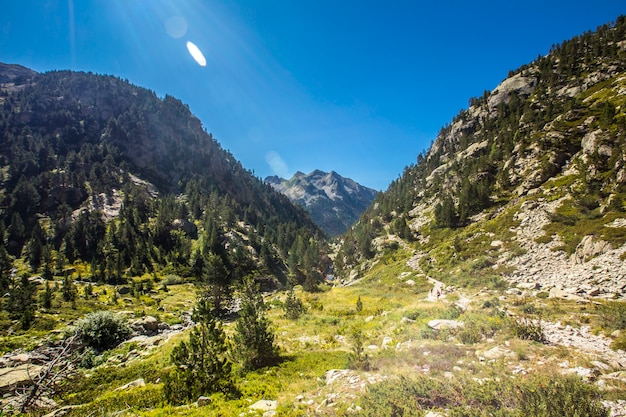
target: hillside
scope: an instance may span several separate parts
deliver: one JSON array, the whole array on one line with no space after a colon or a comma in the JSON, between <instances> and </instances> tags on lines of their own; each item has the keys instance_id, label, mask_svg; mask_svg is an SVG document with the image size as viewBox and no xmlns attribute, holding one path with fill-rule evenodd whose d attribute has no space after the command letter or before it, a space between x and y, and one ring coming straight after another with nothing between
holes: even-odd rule
<instances>
[{"instance_id":1,"label":"hillside","mask_svg":"<svg viewBox=\"0 0 626 417\"><path fill-rule=\"evenodd\" d=\"M403 173L363 216L355 231L345 238L339 259L347 276L355 277L391 246L406 243L423 256L419 265L430 275L452 285L462 285L468 281L503 279L513 286L518 284L556 292L565 290L574 297L580 295L625 298L626 282L625 255L626 139L626 65L625 22L621 17L614 27L605 26L555 46L549 54L511 73L494 91L470 100L470 105L442 129L428 152L419 155L415 165L407 167Z\"/></svg>"},{"instance_id":2,"label":"hillside","mask_svg":"<svg viewBox=\"0 0 626 417\"><path fill-rule=\"evenodd\" d=\"M346 232L358 219L365 210L373 201L376 196L377 192L371 188L365 187L348 178L343 177L335 172L328 173L316 170L308 174L298 172L289 180L283 179L276 176L266 178L265 182L271 185L277 190L286 195L292 201L309 211L314 222L330 236L337 236Z\"/></svg>"},{"instance_id":3,"label":"hillside","mask_svg":"<svg viewBox=\"0 0 626 417\"><path fill-rule=\"evenodd\" d=\"M2 64L0 70L0 135L2 142L0 153L0 231L6 235L0 279L2 290L8 289L13 260L22 259L34 274L40 273L47 278L61 273L70 265L84 266L83 277L101 282L123 283L145 274L168 273L187 279L202 279L214 254L226 270L226 282L234 282L251 273L273 277L274 281L285 285L289 272L295 281L306 279L296 263L287 268L287 253L302 240L316 239L321 233L306 212L251 174L206 131L183 103L172 97L158 98L154 93L114 77L65 71L38 74L22 67ZM294 256L301 262L303 248Z\"/></svg>"}]
</instances>

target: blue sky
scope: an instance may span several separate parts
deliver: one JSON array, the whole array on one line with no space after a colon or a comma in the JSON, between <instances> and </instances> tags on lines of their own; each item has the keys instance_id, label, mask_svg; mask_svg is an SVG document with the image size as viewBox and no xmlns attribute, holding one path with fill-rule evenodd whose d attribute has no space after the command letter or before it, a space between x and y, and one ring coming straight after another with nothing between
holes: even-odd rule
<instances>
[{"instance_id":1,"label":"blue sky","mask_svg":"<svg viewBox=\"0 0 626 417\"><path fill-rule=\"evenodd\" d=\"M163 96L168 93L184 101L222 145L259 177L276 174L288 178L297 171L332 170L373 188L383 190L432 143L440 128L466 107L469 99L497 86L510 71L548 52L552 45L613 20L626 12L624 0L572 1L531 0L524 2L489 1L317 0L4 0L0 17L0 62L21 64L39 71L69 69L116 75ZM207 62L203 67L189 54L189 42L196 46Z\"/></svg>"}]
</instances>

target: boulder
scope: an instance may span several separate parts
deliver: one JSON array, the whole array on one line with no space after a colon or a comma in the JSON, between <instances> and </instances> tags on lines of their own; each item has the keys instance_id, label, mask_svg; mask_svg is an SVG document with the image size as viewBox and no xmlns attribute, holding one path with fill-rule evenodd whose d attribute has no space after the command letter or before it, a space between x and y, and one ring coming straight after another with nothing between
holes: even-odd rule
<instances>
[{"instance_id":1,"label":"boulder","mask_svg":"<svg viewBox=\"0 0 626 417\"><path fill-rule=\"evenodd\" d=\"M207 406L211 404L211 398L206 396L200 396L197 401L197 403L198 407L202 407Z\"/></svg>"},{"instance_id":2,"label":"boulder","mask_svg":"<svg viewBox=\"0 0 626 417\"><path fill-rule=\"evenodd\" d=\"M172 221L170 228L173 230L178 230L182 231L189 236L193 237L197 236L197 226L193 223L185 219L176 219Z\"/></svg>"},{"instance_id":3,"label":"boulder","mask_svg":"<svg viewBox=\"0 0 626 417\"><path fill-rule=\"evenodd\" d=\"M278 402L274 400L263 400L263 399L256 402L249 407L252 410L256 410L265 412L272 411L276 411Z\"/></svg>"},{"instance_id":4,"label":"boulder","mask_svg":"<svg viewBox=\"0 0 626 417\"><path fill-rule=\"evenodd\" d=\"M42 366L27 364L23 364L18 366L9 368L0 368L0 392L15 388L15 387L26 386L30 385L32 378L36 377L41 372L43 368Z\"/></svg>"},{"instance_id":5,"label":"boulder","mask_svg":"<svg viewBox=\"0 0 626 417\"><path fill-rule=\"evenodd\" d=\"M124 295L129 294L131 290L130 287L124 286L119 288L118 287L117 291L120 295Z\"/></svg>"},{"instance_id":6,"label":"boulder","mask_svg":"<svg viewBox=\"0 0 626 417\"><path fill-rule=\"evenodd\" d=\"M386 349L392 344L393 340L391 337L387 336L386 337L385 336L381 345L382 348L385 349Z\"/></svg>"},{"instance_id":7,"label":"boulder","mask_svg":"<svg viewBox=\"0 0 626 417\"><path fill-rule=\"evenodd\" d=\"M428 322L428 327L434 330L452 329L461 328L465 325L463 324L465 323L454 320L439 319L435 319Z\"/></svg>"},{"instance_id":8,"label":"boulder","mask_svg":"<svg viewBox=\"0 0 626 417\"><path fill-rule=\"evenodd\" d=\"M575 264L581 264L597 256L605 253L612 249L610 243L606 241L600 239L596 239L593 235L586 235L581 241L577 247L574 255L573 256Z\"/></svg>"},{"instance_id":9,"label":"boulder","mask_svg":"<svg viewBox=\"0 0 626 417\"><path fill-rule=\"evenodd\" d=\"M159 330L159 321L154 317L150 316L146 316L134 322L133 322L131 326L135 331L146 334L150 334L154 333Z\"/></svg>"},{"instance_id":10,"label":"boulder","mask_svg":"<svg viewBox=\"0 0 626 417\"><path fill-rule=\"evenodd\" d=\"M533 290L537 290L541 288L541 285L535 282L524 282L516 284L518 285L515 286L520 289Z\"/></svg>"},{"instance_id":11,"label":"boulder","mask_svg":"<svg viewBox=\"0 0 626 417\"><path fill-rule=\"evenodd\" d=\"M549 297L550 298L556 298L568 300L573 301L582 301L585 299L584 298L577 295L555 287L551 289L550 288Z\"/></svg>"},{"instance_id":12,"label":"boulder","mask_svg":"<svg viewBox=\"0 0 626 417\"><path fill-rule=\"evenodd\" d=\"M143 387L146 385L144 380L143 378L139 378L139 379L129 382L129 383L115 389L115 391L122 391L127 390L131 388L138 387Z\"/></svg>"}]
</instances>

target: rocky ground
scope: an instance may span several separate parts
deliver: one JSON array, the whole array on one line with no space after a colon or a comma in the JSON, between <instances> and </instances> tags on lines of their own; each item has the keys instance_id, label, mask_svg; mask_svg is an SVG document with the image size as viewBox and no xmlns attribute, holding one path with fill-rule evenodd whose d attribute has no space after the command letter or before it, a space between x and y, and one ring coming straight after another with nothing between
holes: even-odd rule
<instances>
[{"instance_id":1,"label":"rocky ground","mask_svg":"<svg viewBox=\"0 0 626 417\"><path fill-rule=\"evenodd\" d=\"M561 243L556 235L550 243L537 243L536 239L544 235L543 227L550 222L549 217L563 202L566 198L549 202L543 199L525 202L514 217L521 223L512 230L516 232L516 239L525 252L517 257L502 251L499 263L514 267L516 271L507 278L514 284L525 283L536 289L548 291L553 288L572 295L598 297L607 299L622 298L626 297L626 263L619 258L626 252L626 246L614 249L606 242L590 236L584 237L573 255L567 256L565 252L552 250ZM608 227L625 227L624 221L615 221Z\"/></svg>"}]
</instances>

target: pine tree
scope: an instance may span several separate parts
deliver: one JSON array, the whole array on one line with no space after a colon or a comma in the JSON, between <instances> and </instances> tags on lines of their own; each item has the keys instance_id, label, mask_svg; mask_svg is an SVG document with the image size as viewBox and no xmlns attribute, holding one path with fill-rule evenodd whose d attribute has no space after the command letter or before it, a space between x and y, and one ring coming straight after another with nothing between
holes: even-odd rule
<instances>
[{"instance_id":1,"label":"pine tree","mask_svg":"<svg viewBox=\"0 0 626 417\"><path fill-rule=\"evenodd\" d=\"M291 320L295 320L299 318L305 311L304 306L301 300L298 297L297 298L292 288L287 292L287 296L284 305L285 317Z\"/></svg>"},{"instance_id":2,"label":"pine tree","mask_svg":"<svg viewBox=\"0 0 626 417\"><path fill-rule=\"evenodd\" d=\"M73 282L69 276L70 275L66 275L64 278L62 286L62 294L64 301L71 302L75 301L77 290L74 283Z\"/></svg>"},{"instance_id":3,"label":"pine tree","mask_svg":"<svg viewBox=\"0 0 626 417\"><path fill-rule=\"evenodd\" d=\"M49 309L52 307L53 293L52 289L49 284L49 281L46 281L45 286L45 290L40 296L41 303L43 308L45 309Z\"/></svg>"},{"instance_id":4,"label":"pine tree","mask_svg":"<svg viewBox=\"0 0 626 417\"><path fill-rule=\"evenodd\" d=\"M203 258L200 281L200 285L204 287L205 296L210 300L214 310L214 314L218 316L222 315L225 310L225 306L231 299L231 295L230 278L229 273L221 257L209 251Z\"/></svg>"},{"instance_id":5,"label":"pine tree","mask_svg":"<svg viewBox=\"0 0 626 417\"><path fill-rule=\"evenodd\" d=\"M213 307L207 299L200 299L194 311L193 318L196 323L190 334L188 342L183 341L173 349L171 356L175 369L166 376L164 388L164 394L168 401L175 404L183 403L195 400L200 396L218 392L229 394L235 390L232 380L231 370L232 366L227 356L228 347L226 337L221 325L213 314Z\"/></svg>"},{"instance_id":6,"label":"pine tree","mask_svg":"<svg viewBox=\"0 0 626 417\"><path fill-rule=\"evenodd\" d=\"M235 327L235 332L233 339L234 348L232 352L233 359L241 365L241 371L246 372L276 363L279 357L279 351L274 342L274 335L270 327L269 322L265 315L265 307L259 287L250 276L244 278L240 292L241 298L241 308Z\"/></svg>"},{"instance_id":7,"label":"pine tree","mask_svg":"<svg viewBox=\"0 0 626 417\"><path fill-rule=\"evenodd\" d=\"M15 283L10 290L6 308L11 318L19 320L23 330L28 330L34 319L35 305L34 297L36 290L36 285L30 281L26 275L23 275L19 283Z\"/></svg>"}]
</instances>

